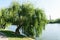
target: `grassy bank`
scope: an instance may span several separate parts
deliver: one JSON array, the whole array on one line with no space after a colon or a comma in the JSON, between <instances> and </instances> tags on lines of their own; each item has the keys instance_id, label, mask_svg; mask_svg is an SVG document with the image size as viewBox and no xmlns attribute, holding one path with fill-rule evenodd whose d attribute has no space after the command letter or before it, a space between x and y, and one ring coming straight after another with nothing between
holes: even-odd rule
<instances>
[{"instance_id":1,"label":"grassy bank","mask_svg":"<svg viewBox=\"0 0 60 40\"><path fill-rule=\"evenodd\" d=\"M0 32L4 33L8 38L10 40L34 40L32 38L21 36L23 35L16 35L14 32L6 30L0 30Z\"/></svg>"}]
</instances>

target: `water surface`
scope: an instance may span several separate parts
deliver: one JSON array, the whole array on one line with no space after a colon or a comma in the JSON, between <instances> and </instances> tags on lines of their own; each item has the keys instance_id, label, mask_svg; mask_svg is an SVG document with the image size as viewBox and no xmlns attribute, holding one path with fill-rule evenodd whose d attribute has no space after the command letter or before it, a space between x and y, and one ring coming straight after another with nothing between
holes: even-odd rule
<instances>
[{"instance_id":1,"label":"water surface","mask_svg":"<svg viewBox=\"0 0 60 40\"><path fill-rule=\"evenodd\" d=\"M41 36L42 40L60 40L60 24L47 24L45 28L45 30L43 30L42 37Z\"/></svg>"},{"instance_id":2,"label":"water surface","mask_svg":"<svg viewBox=\"0 0 60 40\"><path fill-rule=\"evenodd\" d=\"M41 37L39 37L39 40L60 40L60 24L48 24L45 26L45 30L43 30ZM8 30L14 31L15 33L16 25L11 25L13 26L8 27ZM36 39L37 40L38 40L38 38Z\"/></svg>"}]
</instances>

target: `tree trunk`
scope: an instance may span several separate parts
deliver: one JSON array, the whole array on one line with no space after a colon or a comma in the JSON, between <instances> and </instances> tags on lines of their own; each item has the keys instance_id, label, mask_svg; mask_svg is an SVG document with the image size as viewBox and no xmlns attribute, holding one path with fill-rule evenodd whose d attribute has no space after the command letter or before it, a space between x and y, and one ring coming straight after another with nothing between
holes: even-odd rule
<instances>
[{"instance_id":1,"label":"tree trunk","mask_svg":"<svg viewBox=\"0 0 60 40\"><path fill-rule=\"evenodd\" d=\"M19 35L20 35L19 28L20 30L21 26L19 24L15 31L16 34Z\"/></svg>"}]
</instances>

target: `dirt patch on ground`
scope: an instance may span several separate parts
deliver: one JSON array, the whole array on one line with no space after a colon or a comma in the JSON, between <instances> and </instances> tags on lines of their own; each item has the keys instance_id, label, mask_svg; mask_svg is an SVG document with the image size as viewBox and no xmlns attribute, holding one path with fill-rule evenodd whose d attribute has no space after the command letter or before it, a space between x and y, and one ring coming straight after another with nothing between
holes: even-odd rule
<instances>
[{"instance_id":1,"label":"dirt patch on ground","mask_svg":"<svg viewBox=\"0 0 60 40\"><path fill-rule=\"evenodd\" d=\"M0 40L8 40L7 36L3 33L1 31L0 33Z\"/></svg>"}]
</instances>

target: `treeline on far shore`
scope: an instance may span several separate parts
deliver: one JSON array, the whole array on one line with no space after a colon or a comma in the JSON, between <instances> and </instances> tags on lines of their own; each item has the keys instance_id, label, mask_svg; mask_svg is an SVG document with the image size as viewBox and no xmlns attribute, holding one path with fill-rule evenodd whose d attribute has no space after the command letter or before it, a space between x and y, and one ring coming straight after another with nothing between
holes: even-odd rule
<instances>
[{"instance_id":1,"label":"treeline on far shore","mask_svg":"<svg viewBox=\"0 0 60 40\"><path fill-rule=\"evenodd\" d=\"M48 20L49 23L60 23L60 18L53 20Z\"/></svg>"}]
</instances>

